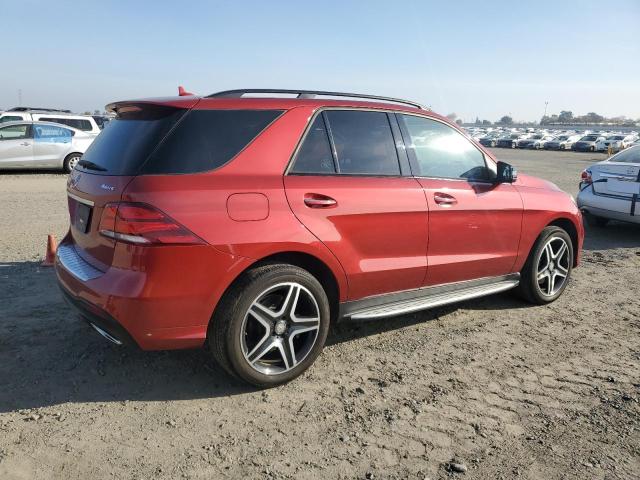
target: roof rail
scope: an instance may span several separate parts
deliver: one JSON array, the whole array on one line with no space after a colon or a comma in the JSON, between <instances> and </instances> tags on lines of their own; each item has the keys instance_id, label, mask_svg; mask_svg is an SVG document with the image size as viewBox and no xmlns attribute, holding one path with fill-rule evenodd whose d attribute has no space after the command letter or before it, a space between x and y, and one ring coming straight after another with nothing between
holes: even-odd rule
<instances>
[{"instance_id":1,"label":"roof rail","mask_svg":"<svg viewBox=\"0 0 640 480\"><path fill-rule=\"evenodd\" d=\"M313 98L317 96L346 97L395 103L408 105L420 109L427 110L429 109L416 102L396 98L354 93L306 90L284 89L238 89L219 92L207 96L207 98L239 98L246 94L292 94L301 99L308 98Z\"/></svg>"},{"instance_id":2,"label":"roof rail","mask_svg":"<svg viewBox=\"0 0 640 480\"><path fill-rule=\"evenodd\" d=\"M72 113L71 110L59 109L46 108L34 107L15 107L8 110L6 111L13 112L22 112L34 110L40 111L51 112L68 113Z\"/></svg>"}]
</instances>

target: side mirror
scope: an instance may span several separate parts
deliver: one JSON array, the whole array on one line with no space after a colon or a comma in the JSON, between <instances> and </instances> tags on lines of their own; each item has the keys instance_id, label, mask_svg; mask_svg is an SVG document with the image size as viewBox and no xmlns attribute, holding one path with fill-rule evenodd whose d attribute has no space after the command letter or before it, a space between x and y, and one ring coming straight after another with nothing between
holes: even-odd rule
<instances>
[{"instance_id":1,"label":"side mirror","mask_svg":"<svg viewBox=\"0 0 640 480\"><path fill-rule=\"evenodd\" d=\"M517 179L517 170L511 165L505 162L498 161L497 166L497 172L496 183L514 183Z\"/></svg>"}]
</instances>

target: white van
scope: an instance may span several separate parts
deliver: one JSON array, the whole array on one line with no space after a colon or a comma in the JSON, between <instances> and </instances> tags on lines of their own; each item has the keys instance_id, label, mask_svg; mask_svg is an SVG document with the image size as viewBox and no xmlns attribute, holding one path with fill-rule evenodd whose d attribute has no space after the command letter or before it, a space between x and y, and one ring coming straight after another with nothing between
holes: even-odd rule
<instances>
[{"instance_id":1,"label":"white van","mask_svg":"<svg viewBox=\"0 0 640 480\"><path fill-rule=\"evenodd\" d=\"M73 114L68 110L25 107L15 107L0 114L0 124L7 122L22 121L38 121L59 123L87 133L95 135L99 134L101 130L93 117L88 115L81 115Z\"/></svg>"}]
</instances>

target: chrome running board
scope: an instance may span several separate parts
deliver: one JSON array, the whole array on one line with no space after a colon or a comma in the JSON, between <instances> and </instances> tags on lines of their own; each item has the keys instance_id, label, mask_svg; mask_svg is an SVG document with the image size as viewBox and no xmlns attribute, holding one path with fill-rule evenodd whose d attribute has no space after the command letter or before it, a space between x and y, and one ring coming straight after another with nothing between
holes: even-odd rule
<instances>
[{"instance_id":1,"label":"chrome running board","mask_svg":"<svg viewBox=\"0 0 640 480\"><path fill-rule=\"evenodd\" d=\"M405 314L502 292L515 287L519 284L520 274L512 274L501 277L497 277L468 281L421 289L378 296L348 303L341 305L341 316L358 320L364 320L388 317Z\"/></svg>"}]
</instances>

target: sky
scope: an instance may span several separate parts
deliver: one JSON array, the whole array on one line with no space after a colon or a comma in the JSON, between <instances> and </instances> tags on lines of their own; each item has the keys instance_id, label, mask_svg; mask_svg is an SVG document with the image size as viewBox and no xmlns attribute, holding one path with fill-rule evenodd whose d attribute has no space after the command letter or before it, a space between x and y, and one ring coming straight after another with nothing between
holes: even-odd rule
<instances>
[{"instance_id":1,"label":"sky","mask_svg":"<svg viewBox=\"0 0 640 480\"><path fill-rule=\"evenodd\" d=\"M465 121L488 119L494 121L506 114L523 121L539 120L547 106L549 114L571 109L575 116L593 111L602 115L640 118L640 0L484 1L449 0L445 1L220 1L68 1L0 0L0 29L5 32L0 67L0 108L17 107L21 90L22 106L68 108L79 112L98 109L115 100L175 95L179 84L200 95L236 88L296 88L368 93L416 100L442 114L455 113Z\"/></svg>"}]
</instances>

